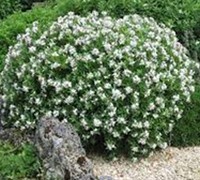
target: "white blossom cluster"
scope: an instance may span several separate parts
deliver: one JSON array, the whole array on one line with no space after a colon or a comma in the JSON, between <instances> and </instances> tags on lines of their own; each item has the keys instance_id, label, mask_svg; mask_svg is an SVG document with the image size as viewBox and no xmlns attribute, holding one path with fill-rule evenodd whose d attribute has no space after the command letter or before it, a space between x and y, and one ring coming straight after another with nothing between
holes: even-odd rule
<instances>
[{"instance_id":1,"label":"white blossom cluster","mask_svg":"<svg viewBox=\"0 0 200 180\"><path fill-rule=\"evenodd\" d=\"M21 129L34 128L36 120L43 116L54 116L69 121L75 126L86 142L97 135L103 136L107 149L114 152L122 143L129 149L134 158L141 154L146 154L158 147L163 148L167 147L166 138L173 127L176 120L181 118L184 101L190 101L190 96L194 89L193 68L197 65L187 57L187 51L177 40L175 33L162 24L158 24L151 18L144 18L137 15L127 15L120 19L113 19L105 13L93 12L86 17L81 17L71 12L64 17L60 17L43 33L39 32L38 24L36 21L31 28L26 29L26 33L18 36L18 43L9 49L5 62L5 66L1 76L1 85L3 89L4 107L7 108L8 116L5 123L12 123Z\"/></svg>"}]
</instances>

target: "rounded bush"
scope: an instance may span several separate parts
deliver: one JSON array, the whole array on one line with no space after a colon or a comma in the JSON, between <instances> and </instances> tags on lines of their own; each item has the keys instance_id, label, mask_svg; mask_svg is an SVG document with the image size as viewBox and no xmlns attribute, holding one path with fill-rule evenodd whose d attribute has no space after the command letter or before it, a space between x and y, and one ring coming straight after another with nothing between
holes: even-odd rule
<instances>
[{"instance_id":1,"label":"rounded bush","mask_svg":"<svg viewBox=\"0 0 200 180\"><path fill-rule=\"evenodd\" d=\"M1 74L1 85L3 90L4 106L7 111L7 117L4 124L14 125L23 129L35 127L35 122L43 116L54 116L72 123L82 137L84 142L97 141L97 137L101 137L107 149L113 153L124 147L135 158L141 155L145 155L158 147L164 149L167 145L167 138L174 125L176 120L181 118L184 101L190 101L190 94L194 91L193 68L197 65L187 57L187 51L177 40L175 33L162 24L158 24L151 18L144 18L137 15L127 15L120 19L113 19L104 12L100 14L94 12L85 17L81 17L71 12L65 16L58 18L46 32L40 32L37 22L34 23L31 29L26 29L26 33L18 36L18 43L9 49L5 62L5 67Z\"/></svg>"}]
</instances>

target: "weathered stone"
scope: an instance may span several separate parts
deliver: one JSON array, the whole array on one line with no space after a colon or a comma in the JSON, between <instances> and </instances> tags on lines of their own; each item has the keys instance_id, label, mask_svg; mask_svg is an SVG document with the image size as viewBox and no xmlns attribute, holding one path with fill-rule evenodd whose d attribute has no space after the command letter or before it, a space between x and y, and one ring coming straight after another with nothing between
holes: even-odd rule
<instances>
[{"instance_id":1,"label":"weathered stone","mask_svg":"<svg viewBox=\"0 0 200 180\"><path fill-rule=\"evenodd\" d=\"M22 132L18 129L14 128L4 128L0 130L0 141L4 142L8 142L14 145L14 146L18 146L23 142L28 142L32 144L34 143L34 137L33 133L29 131L29 132L26 131Z\"/></svg>"},{"instance_id":2,"label":"weathered stone","mask_svg":"<svg viewBox=\"0 0 200 180\"><path fill-rule=\"evenodd\" d=\"M96 179L93 174L93 167L91 161L86 157L86 153L82 146L80 139L78 135L74 129L72 125L66 122L61 122L55 118L43 118L39 121L36 133L36 146L38 150L39 155L43 162L44 173L44 177L46 180L50 179L57 180L94 180Z\"/></svg>"},{"instance_id":3,"label":"weathered stone","mask_svg":"<svg viewBox=\"0 0 200 180\"><path fill-rule=\"evenodd\" d=\"M0 132L0 140L3 141L13 141L14 137L18 137L16 135L16 130L12 128L8 128L10 129L1 129Z\"/></svg>"}]
</instances>

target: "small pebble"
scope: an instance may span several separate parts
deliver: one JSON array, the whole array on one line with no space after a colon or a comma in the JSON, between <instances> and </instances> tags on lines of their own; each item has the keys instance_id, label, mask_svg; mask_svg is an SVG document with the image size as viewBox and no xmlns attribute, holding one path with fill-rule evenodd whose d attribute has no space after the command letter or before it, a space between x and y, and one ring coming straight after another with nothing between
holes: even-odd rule
<instances>
[{"instance_id":1,"label":"small pebble","mask_svg":"<svg viewBox=\"0 0 200 180\"><path fill-rule=\"evenodd\" d=\"M99 180L115 180L110 176L101 176L100 175Z\"/></svg>"}]
</instances>

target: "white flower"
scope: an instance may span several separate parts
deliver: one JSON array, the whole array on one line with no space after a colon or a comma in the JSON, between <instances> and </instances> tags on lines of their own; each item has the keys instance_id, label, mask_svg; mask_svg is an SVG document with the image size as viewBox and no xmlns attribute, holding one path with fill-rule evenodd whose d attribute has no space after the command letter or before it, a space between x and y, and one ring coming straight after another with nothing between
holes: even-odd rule
<instances>
[{"instance_id":1,"label":"white flower","mask_svg":"<svg viewBox=\"0 0 200 180\"><path fill-rule=\"evenodd\" d=\"M29 52L34 53L36 51L36 47L35 46L31 46L30 48L29 46Z\"/></svg>"},{"instance_id":2,"label":"white flower","mask_svg":"<svg viewBox=\"0 0 200 180\"><path fill-rule=\"evenodd\" d=\"M113 82L118 86L121 86L122 82L122 80L121 79L117 79Z\"/></svg>"},{"instance_id":3,"label":"white flower","mask_svg":"<svg viewBox=\"0 0 200 180\"><path fill-rule=\"evenodd\" d=\"M179 112L177 115L177 119L180 119L182 116Z\"/></svg>"},{"instance_id":4,"label":"white flower","mask_svg":"<svg viewBox=\"0 0 200 180\"><path fill-rule=\"evenodd\" d=\"M60 67L60 64L56 62L52 64L51 64L50 68L52 69L56 69L56 68Z\"/></svg>"},{"instance_id":5,"label":"white flower","mask_svg":"<svg viewBox=\"0 0 200 180\"><path fill-rule=\"evenodd\" d=\"M137 44L137 41L133 39L133 40L130 41L130 44L132 48L135 48Z\"/></svg>"},{"instance_id":6,"label":"white flower","mask_svg":"<svg viewBox=\"0 0 200 180\"><path fill-rule=\"evenodd\" d=\"M78 109L74 109L73 112L74 115L78 115Z\"/></svg>"},{"instance_id":7,"label":"white flower","mask_svg":"<svg viewBox=\"0 0 200 180\"><path fill-rule=\"evenodd\" d=\"M58 57L60 55L56 52L52 52L54 53L50 54L54 57Z\"/></svg>"},{"instance_id":8,"label":"white flower","mask_svg":"<svg viewBox=\"0 0 200 180\"><path fill-rule=\"evenodd\" d=\"M131 109L134 110L138 109L139 105L138 103L135 103L131 105Z\"/></svg>"},{"instance_id":9,"label":"white flower","mask_svg":"<svg viewBox=\"0 0 200 180\"><path fill-rule=\"evenodd\" d=\"M36 97L35 102L37 105L38 105L42 103L41 99L37 98Z\"/></svg>"},{"instance_id":10,"label":"white flower","mask_svg":"<svg viewBox=\"0 0 200 180\"><path fill-rule=\"evenodd\" d=\"M112 48L110 44L106 43L104 43L104 47L107 52L111 51Z\"/></svg>"},{"instance_id":11,"label":"white flower","mask_svg":"<svg viewBox=\"0 0 200 180\"><path fill-rule=\"evenodd\" d=\"M23 115L20 115L21 120L25 120L26 119L25 115L21 114Z\"/></svg>"},{"instance_id":12,"label":"white flower","mask_svg":"<svg viewBox=\"0 0 200 180\"><path fill-rule=\"evenodd\" d=\"M116 113L116 111L114 110L112 111L107 114L111 117L113 117Z\"/></svg>"},{"instance_id":13,"label":"white flower","mask_svg":"<svg viewBox=\"0 0 200 180\"><path fill-rule=\"evenodd\" d=\"M133 89L132 88L128 86L128 87L125 88L126 93L129 94L133 92Z\"/></svg>"},{"instance_id":14,"label":"white flower","mask_svg":"<svg viewBox=\"0 0 200 180\"><path fill-rule=\"evenodd\" d=\"M58 110L54 110L53 112L53 116L56 117L60 116L58 115L60 114Z\"/></svg>"},{"instance_id":15,"label":"white flower","mask_svg":"<svg viewBox=\"0 0 200 180\"><path fill-rule=\"evenodd\" d=\"M189 86L190 91L193 92L195 91L195 87L193 86Z\"/></svg>"},{"instance_id":16,"label":"white flower","mask_svg":"<svg viewBox=\"0 0 200 180\"><path fill-rule=\"evenodd\" d=\"M177 95L174 95L173 98L175 102L178 101L179 101L180 97L178 93Z\"/></svg>"},{"instance_id":17,"label":"white flower","mask_svg":"<svg viewBox=\"0 0 200 180\"><path fill-rule=\"evenodd\" d=\"M128 77L133 73L129 70L127 69L126 68L123 72L124 75Z\"/></svg>"},{"instance_id":18,"label":"white flower","mask_svg":"<svg viewBox=\"0 0 200 180\"><path fill-rule=\"evenodd\" d=\"M166 84L162 84L161 86L161 90L166 90L167 88Z\"/></svg>"},{"instance_id":19,"label":"white flower","mask_svg":"<svg viewBox=\"0 0 200 180\"><path fill-rule=\"evenodd\" d=\"M137 128L141 129L143 127L142 122L138 122L136 125Z\"/></svg>"},{"instance_id":20,"label":"white flower","mask_svg":"<svg viewBox=\"0 0 200 180\"><path fill-rule=\"evenodd\" d=\"M153 116L156 120L159 116L158 114L153 114Z\"/></svg>"},{"instance_id":21,"label":"white flower","mask_svg":"<svg viewBox=\"0 0 200 180\"><path fill-rule=\"evenodd\" d=\"M154 143L149 145L151 146L150 147L153 149L154 149L158 146Z\"/></svg>"},{"instance_id":22,"label":"white flower","mask_svg":"<svg viewBox=\"0 0 200 180\"><path fill-rule=\"evenodd\" d=\"M62 84L63 87L67 88L71 88L72 87L72 83L69 81L64 81ZM73 90L72 89L72 91L73 91Z\"/></svg>"},{"instance_id":23,"label":"white flower","mask_svg":"<svg viewBox=\"0 0 200 180\"><path fill-rule=\"evenodd\" d=\"M32 31L35 33L38 31L38 22L37 21L33 23Z\"/></svg>"},{"instance_id":24,"label":"white flower","mask_svg":"<svg viewBox=\"0 0 200 180\"><path fill-rule=\"evenodd\" d=\"M169 132L171 132L174 126L171 122L169 125Z\"/></svg>"},{"instance_id":25,"label":"white flower","mask_svg":"<svg viewBox=\"0 0 200 180\"><path fill-rule=\"evenodd\" d=\"M104 85L105 90L106 89L111 89L112 88L111 84L107 83Z\"/></svg>"},{"instance_id":26,"label":"white flower","mask_svg":"<svg viewBox=\"0 0 200 180\"><path fill-rule=\"evenodd\" d=\"M92 50L92 54L98 56L100 52L99 51L97 48L95 48Z\"/></svg>"},{"instance_id":27,"label":"white flower","mask_svg":"<svg viewBox=\"0 0 200 180\"><path fill-rule=\"evenodd\" d=\"M72 96L68 96L64 101L66 104L70 104L74 102L74 98Z\"/></svg>"},{"instance_id":28,"label":"white flower","mask_svg":"<svg viewBox=\"0 0 200 180\"><path fill-rule=\"evenodd\" d=\"M102 100L106 100L107 98L107 97L104 93L100 95L100 97Z\"/></svg>"},{"instance_id":29,"label":"white flower","mask_svg":"<svg viewBox=\"0 0 200 180\"><path fill-rule=\"evenodd\" d=\"M95 127L99 127L103 124L102 123L99 119L95 118L94 117L93 123Z\"/></svg>"},{"instance_id":30,"label":"white flower","mask_svg":"<svg viewBox=\"0 0 200 180\"><path fill-rule=\"evenodd\" d=\"M115 100L119 99L120 97L121 99L122 94L121 93L118 89L112 89L112 98Z\"/></svg>"},{"instance_id":31,"label":"white flower","mask_svg":"<svg viewBox=\"0 0 200 180\"><path fill-rule=\"evenodd\" d=\"M166 149L168 145L167 144L166 142L159 144L159 147L163 149Z\"/></svg>"},{"instance_id":32,"label":"white flower","mask_svg":"<svg viewBox=\"0 0 200 180\"><path fill-rule=\"evenodd\" d=\"M117 131L115 131L111 134L113 134L113 137L117 138L121 136L120 135Z\"/></svg>"},{"instance_id":33,"label":"white flower","mask_svg":"<svg viewBox=\"0 0 200 180\"><path fill-rule=\"evenodd\" d=\"M133 78L133 82L137 84L141 82L141 78L137 75L136 74Z\"/></svg>"},{"instance_id":34,"label":"white flower","mask_svg":"<svg viewBox=\"0 0 200 180\"><path fill-rule=\"evenodd\" d=\"M150 123L147 121L144 122L144 127L147 128L151 127L150 126Z\"/></svg>"},{"instance_id":35,"label":"white flower","mask_svg":"<svg viewBox=\"0 0 200 180\"><path fill-rule=\"evenodd\" d=\"M20 121L16 121L14 124L15 127L19 127L20 125Z\"/></svg>"},{"instance_id":36,"label":"white flower","mask_svg":"<svg viewBox=\"0 0 200 180\"><path fill-rule=\"evenodd\" d=\"M26 86L23 86L22 90L25 92L28 92L29 90L30 89Z\"/></svg>"},{"instance_id":37,"label":"white flower","mask_svg":"<svg viewBox=\"0 0 200 180\"><path fill-rule=\"evenodd\" d=\"M116 146L115 145L111 143L107 143L106 145L107 149L111 151L112 150L116 148Z\"/></svg>"},{"instance_id":38,"label":"white flower","mask_svg":"<svg viewBox=\"0 0 200 180\"><path fill-rule=\"evenodd\" d=\"M161 105L163 102L164 101L163 98L157 97L156 96L156 100L155 100L158 105Z\"/></svg>"},{"instance_id":39,"label":"white flower","mask_svg":"<svg viewBox=\"0 0 200 180\"><path fill-rule=\"evenodd\" d=\"M125 127L125 129L123 131L124 134L128 134L131 130L129 127Z\"/></svg>"},{"instance_id":40,"label":"white flower","mask_svg":"<svg viewBox=\"0 0 200 180\"><path fill-rule=\"evenodd\" d=\"M140 149L136 146L134 147L133 147L130 149L134 152L138 152L139 150Z\"/></svg>"},{"instance_id":41,"label":"white flower","mask_svg":"<svg viewBox=\"0 0 200 180\"><path fill-rule=\"evenodd\" d=\"M148 138L149 137L149 133L146 129L142 134L144 138Z\"/></svg>"},{"instance_id":42,"label":"white flower","mask_svg":"<svg viewBox=\"0 0 200 180\"><path fill-rule=\"evenodd\" d=\"M122 124L126 124L125 118L121 117L118 117L117 120L117 122Z\"/></svg>"},{"instance_id":43,"label":"white flower","mask_svg":"<svg viewBox=\"0 0 200 180\"><path fill-rule=\"evenodd\" d=\"M46 117L51 117L53 115L52 111L47 111L45 114Z\"/></svg>"},{"instance_id":44,"label":"white flower","mask_svg":"<svg viewBox=\"0 0 200 180\"><path fill-rule=\"evenodd\" d=\"M155 109L156 107L154 103L152 103L154 102L150 103L148 109L151 111Z\"/></svg>"},{"instance_id":45,"label":"white flower","mask_svg":"<svg viewBox=\"0 0 200 180\"><path fill-rule=\"evenodd\" d=\"M134 162L132 163L136 163L138 160L138 158L134 157L133 157L130 159Z\"/></svg>"},{"instance_id":46,"label":"white flower","mask_svg":"<svg viewBox=\"0 0 200 180\"><path fill-rule=\"evenodd\" d=\"M20 129L22 131L23 131L27 128L25 126L21 126Z\"/></svg>"},{"instance_id":47,"label":"white flower","mask_svg":"<svg viewBox=\"0 0 200 180\"><path fill-rule=\"evenodd\" d=\"M147 141L146 138L141 138L141 140L140 138L138 142L143 145L145 145Z\"/></svg>"},{"instance_id":48,"label":"white flower","mask_svg":"<svg viewBox=\"0 0 200 180\"><path fill-rule=\"evenodd\" d=\"M77 52L76 51L75 47L71 46L70 45L68 49L70 50L68 50L71 55L73 55Z\"/></svg>"}]
</instances>

